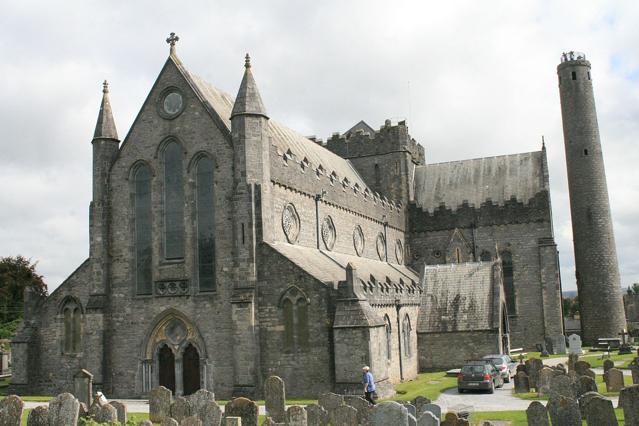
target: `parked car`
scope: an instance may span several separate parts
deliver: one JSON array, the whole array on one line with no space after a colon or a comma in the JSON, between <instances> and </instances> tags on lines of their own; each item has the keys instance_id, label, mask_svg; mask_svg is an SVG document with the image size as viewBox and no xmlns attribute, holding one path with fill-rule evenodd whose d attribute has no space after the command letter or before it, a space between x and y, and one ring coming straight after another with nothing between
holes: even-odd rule
<instances>
[{"instance_id":1,"label":"parked car","mask_svg":"<svg viewBox=\"0 0 639 426\"><path fill-rule=\"evenodd\" d=\"M517 363L511 359L509 355L490 354L483 357L483 359L490 360L500 372L504 382L509 383L512 377L516 376L516 371Z\"/></svg>"},{"instance_id":2,"label":"parked car","mask_svg":"<svg viewBox=\"0 0 639 426\"><path fill-rule=\"evenodd\" d=\"M458 392L462 393L466 390L472 390L477 389L484 390L488 390L489 393L493 393L495 388L502 387L504 383L500 373L489 360L468 361L461 369L457 377L458 388Z\"/></svg>"}]
</instances>

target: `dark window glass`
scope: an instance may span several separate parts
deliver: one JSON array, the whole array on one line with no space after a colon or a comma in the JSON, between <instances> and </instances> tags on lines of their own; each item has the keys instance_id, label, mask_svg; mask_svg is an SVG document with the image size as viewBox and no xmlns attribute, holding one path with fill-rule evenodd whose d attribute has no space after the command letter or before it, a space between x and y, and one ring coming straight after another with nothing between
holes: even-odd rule
<instances>
[{"instance_id":1,"label":"dark window glass","mask_svg":"<svg viewBox=\"0 0 639 426\"><path fill-rule=\"evenodd\" d=\"M182 151L180 146L174 142L170 142L166 147L164 154L164 166L165 178L164 195L165 237L164 246L166 259L182 259L184 256L184 193L182 159Z\"/></svg>"},{"instance_id":2,"label":"dark window glass","mask_svg":"<svg viewBox=\"0 0 639 426\"><path fill-rule=\"evenodd\" d=\"M152 261L151 196L151 172L147 165L142 165L137 170L135 174L135 235L136 257L136 284L137 294L151 294L151 267Z\"/></svg>"},{"instance_id":3,"label":"dark window glass","mask_svg":"<svg viewBox=\"0 0 639 426\"><path fill-rule=\"evenodd\" d=\"M287 298L283 301L282 305L284 313L284 329L285 327L284 345L286 350L292 350L294 347L294 319L293 304L291 300Z\"/></svg>"},{"instance_id":4,"label":"dark window glass","mask_svg":"<svg viewBox=\"0 0 639 426\"><path fill-rule=\"evenodd\" d=\"M81 314L80 309L76 307L73 311L73 352L80 352L81 332Z\"/></svg>"},{"instance_id":5,"label":"dark window glass","mask_svg":"<svg viewBox=\"0 0 639 426\"><path fill-rule=\"evenodd\" d=\"M509 252L502 252L501 254L502 266L503 270L504 288L506 299L507 308L510 315L514 315L516 312L516 304L514 284L514 279L512 258L512 254Z\"/></svg>"},{"instance_id":6,"label":"dark window glass","mask_svg":"<svg viewBox=\"0 0 639 426\"><path fill-rule=\"evenodd\" d=\"M64 353L72 353L72 330L73 326L72 315L72 309L67 307L64 311Z\"/></svg>"},{"instance_id":7,"label":"dark window glass","mask_svg":"<svg viewBox=\"0 0 639 426\"><path fill-rule=\"evenodd\" d=\"M392 332L390 320L387 315L385 318L386 326L385 324L386 332L386 351L387 359L390 360L391 359L392 351Z\"/></svg>"},{"instance_id":8,"label":"dark window glass","mask_svg":"<svg viewBox=\"0 0 639 426\"><path fill-rule=\"evenodd\" d=\"M196 185L197 221L198 277L200 291L215 291L215 249L214 226L214 212L213 161L207 158L202 158L198 163L197 168Z\"/></svg>"},{"instance_id":9,"label":"dark window glass","mask_svg":"<svg viewBox=\"0 0 639 426\"><path fill-rule=\"evenodd\" d=\"M411 329L410 320L408 315L405 315L403 322L402 327L404 346L404 353L406 357L411 357Z\"/></svg>"},{"instance_id":10,"label":"dark window glass","mask_svg":"<svg viewBox=\"0 0 639 426\"><path fill-rule=\"evenodd\" d=\"M307 309L308 305L305 299L299 298L296 303L297 315L297 332L298 346L301 348L305 348L308 344L308 313Z\"/></svg>"},{"instance_id":11,"label":"dark window glass","mask_svg":"<svg viewBox=\"0 0 639 426\"><path fill-rule=\"evenodd\" d=\"M576 72L573 71L571 74L572 78L572 80L576 80L577 79Z\"/></svg>"}]
</instances>

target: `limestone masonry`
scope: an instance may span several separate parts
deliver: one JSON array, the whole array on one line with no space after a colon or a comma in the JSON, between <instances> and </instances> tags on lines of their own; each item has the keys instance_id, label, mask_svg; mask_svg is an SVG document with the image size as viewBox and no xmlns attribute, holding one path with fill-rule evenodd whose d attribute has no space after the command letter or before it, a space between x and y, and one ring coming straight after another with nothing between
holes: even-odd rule
<instances>
[{"instance_id":1,"label":"limestone masonry","mask_svg":"<svg viewBox=\"0 0 639 426\"><path fill-rule=\"evenodd\" d=\"M205 388L221 399L239 395L260 397L267 377L277 375L287 383L287 397L316 397L323 392L361 393L361 368L370 365L382 396L391 393L394 382L415 377L419 371L458 366L463 360L544 342L559 352L564 348L558 258L553 233L545 146L535 152L427 165L423 147L410 136L406 122L386 122L376 131L362 121L343 134L334 134L327 142L302 136L270 118L259 92L248 55L237 97L232 97L192 74L178 58L173 35L170 54L124 140L120 143L113 118L106 81L93 142L93 198L90 205L90 257L44 300L27 293L25 320L13 343L13 391L47 395L73 390L74 378L83 369L93 375L93 384L113 398L145 396L159 384L182 396Z\"/></svg>"}]
</instances>

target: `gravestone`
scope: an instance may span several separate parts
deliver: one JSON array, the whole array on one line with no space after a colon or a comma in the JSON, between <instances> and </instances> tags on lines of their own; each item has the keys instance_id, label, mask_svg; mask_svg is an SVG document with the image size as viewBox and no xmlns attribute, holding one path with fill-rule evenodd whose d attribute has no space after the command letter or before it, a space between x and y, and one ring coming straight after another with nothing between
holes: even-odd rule
<instances>
[{"instance_id":1,"label":"gravestone","mask_svg":"<svg viewBox=\"0 0 639 426\"><path fill-rule=\"evenodd\" d=\"M219 426L223 417L221 408L219 406L216 401L207 401L200 408L197 413L198 417L202 420L203 425L208 426Z\"/></svg>"},{"instance_id":2,"label":"gravestone","mask_svg":"<svg viewBox=\"0 0 639 426\"><path fill-rule=\"evenodd\" d=\"M427 404L429 404L432 402L429 398L422 396L417 396L413 401L413 405L415 405L417 414L419 415L422 411L422 407Z\"/></svg>"},{"instance_id":3,"label":"gravestone","mask_svg":"<svg viewBox=\"0 0 639 426\"><path fill-rule=\"evenodd\" d=\"M568 361L567 363L569 372L574 371L575 371L575 364L579 359L579 355L575 353L569 353L568 356Z\"/></svg>"},{"instance_id":4,"label":"gravestone","mask_svg":"<svg viewBox=\"0 0 639 426\"><path fill-rule=\"evenodd\" d=\"M319 396L318 404L324 408L327 412L331 421L333 421L333 417L335 409L340 406L344 404L344 396L332 393L326 393Z\"/></svg>"},{"instance_id":5,"label":"gravestone","mask_svg":"<svg viewBox=\"0 0 639 426\"><path fill-rule=\"evenodd\" d=\"M545 366L540 370L538 377L536 390L539 396L545 396L549 395L550 389L551 379L555 376L555 372L552 368Z\"/></svg>"},{"instance_id":6,"label":"gravestone","mask_svg":"<svg viewBox=\"0 0 639 426\"><path fill-rule=\"evenodd\" d=\"M561 395L553 396L550 397L547 406L548 412L553 425L570 426L582 426L580 409L577 400Z\"/></svg>"},{"instance_id":7,"label":"gravestone","mask_svg":"<svg viewBox=\"0 0 639 426\"><path fill-rule=\"evenodd\" d=\"M76 425L78 421L79 402L71 393L63 393L59 395L49 403L49 408L48 412L49 416L49 426L61 426Z\"/></svg>"},{"instance_id":8,"label":"gravestone","mask_svg":"<svg viewBox=\"0 0 639 426\"><path fill-rule=\"evenodd\" d=\"M604 374L609 370L612 368L614 368L614 362L610 359L606 359L605 361L604 359L603 366Z\"/></svg>"},{"instance_id":9,"label":"gravestone","mask_svg":"<svg viewBox=\"0 0 639 426\"><path fill-rule=\"evenodd\" d=\"M333 417L333 424L337 425L350 426L358 426L358 418L356 409L348 405L341 405L335 409Z\"/></svg>"},{"instance_id":10,"label":"gravestone","mask_svg":"<svg viewBox=\"0 0 639 426\"><path fill-rule=\"evenodd\" d=\"M439 420L441 419L441 407L438 405L431 403L423 406L421 412L418 412L418 416L427 411L431 413Z\"/></svg>"},{"instance_id":11,"label":"gravestone","mask_svg":"<svg viewBox=\"0 0 639 426\"><path fill-rule=\"evenodd\" d=\"M613 406L612 401L600 395L595 395L590 397L584 407L584 411L583 416L588 425L607 426L616 426L618 425Z\"/></svg>"},{"instance_id":12,"label":"gravestone","mask_svg":"<svg viewBox=\"0 0 639 426\"><path fill-rule=\"evenodd\" d=\"M374 406L371 413L371 426L386 426L390 425L399 426L408 426L408 410L402 405L394 401L385 401Z\"/></svg>"},{"instance_id":13,"label":"gravestone","mask_svg":"<svg viewBox=\"0 0 639 426\"><path fill-rule=\"evenodd\" d=\"M153 426L153 423L149 420L147 419L140 422L139 422L137 426Z\"/></svg>"},{"instance_id":14,"label":"gravestone","mask_svg":"<svg viewBox=\"0 0 639 426\"><path fill-rule=\"evenodd\" d=\"M191 415L198 415L202 419L200 412L210 401L215 401L215 397L214 393L209 391L205 389L200 389L186 398L191 408Z\"/></svg>"},{"instance_id":15,"label":"gravestone","mask_svg":"<svg viewBox=\"0 0 639 426\"><path fill-rule=\"evenodd\" d=\"M327 411L321 406L317 404L313 404L306 406L307 418L308 426L326 426L329 421L329 416Z\"/></svg>"},{"instance_id":16,"label":"gravestone","mask_svg":"<svg viewBox=\"0 0 639 426\"><path fill-rule=\"evenodd\" d=\"M197 415L191 415L193 416L186 417L180 424L180 426L203 426L203 423Z\"/></svg>"},{"instance_id":17,"label":"gravestone","mask_svg":"<svg viewBox=\"0 0 639 426\"><path fill-rule=\"evenodd\" d=\"M93 375L88 371L82 368L79 372L74 375L74 395L78 400L78 401L87 405L87 406L91 406L92 402L93 388L92 389L93 379Z\"/></svg>"},{"instance_id":18,"label":"gravestone","mask_svg":"<svg viewBox=\"0 0 639 426\"><path fill-rule=\"evenodd\" d=\"M414 405L407 401L398 401L407 408L409 415L413 415L415 418L416 414L416 408Z\"/></svg>"},{"instance_id":19,"label":"gravestone","mask_svg":"<svg viewBox=\"0 0 639 426\"><path fill-rule=\"evenodd\" d=\"M530 358L525 363L530 385L531 388L535 388L537 391L538 385L539 373L543 367L543 364L541 360L537 358Z\"/></svg>"},{"instance_id":20,"label":"gravestone","mask_svg":"<svg viewBox=\"0 0 639 426\"><path fill-rule=\"evenodd\" d=\"M589 392L596 392L598 391L596 383L594 379L588 376L581 376L576 380L575 385L576 397L579 398L583 395Z\"/></svg>"},{"instance_id":21,"label":"gravestone","mask_svg":"<svg viewBox=\"0 0 639 426\"><path fill-rule=\"evenodd\" d=\"M449 412L445 414L444 421L440 424L443 426L457 426L459 425L461 420L456 413L452 412Z\"/></svg>"},{"instance_id":22,"label":"gravestone","mask_svg":"<svg viewBox=\"0 0 639 426\"><path fill-rule=\"evenodd\" d=\"M287 414L285 406L286 402L285 393L285 383L279 376L270 376L265 382L264 386L265 408L268 416L272 417L275 422L284 422Z\"/></svg>"},{"instance_id":23,"label":"gravestone","mask_svg":"<svg viewBox=\"0 0 639 426\"><path fill-rule=\"evenodd\" d=\"M294 405L296 406L290 406L286 411L286 424L289 426L307 426L307 414L305 408L300 406Z\"/></svg>"},{"instance_id":24,"label":"gravestone","mask_svg":"<svg viewBox=\"0 0 639 426\"><path fill-rule=\"evenodd\" d=\"M530 388L529 379L526 373L521 371L515 375L514 382L514 389L515 393L526 393L530 392Z\"/></svg>"},{"instance_id":25,"label":"gravestone","mask_svg":"<svg viewBox=\"0 0 639 426\"><path fill-rule=\"evenodd\" d=\"M439 417L436 417L432 412L428 411L423 411L421 415L417 420L417 426L438 426L440 425L440 421Z\"/></svg>"},{"instance_id":26,"label":"gravestone","mask_svg":"<svg viewBox=\"0 0 639 426\"><path fill-rule=\"evenodd\" d=\"M120 424L125 425L127 422L128 413L127 412L127 407L123 403L116 401L112 401L110 404L116 409L117 415L117 420Z\"/></svg>"},{"instance_id":27,"label":"gravestone","mask_svg":"<svg viewBox=\"0 0 639 426\"><path fill-rule=\"evenodd\" d=\"M408 426L417 426L417 422L416 417L409 413L408 416Z\"/></svg>"},{"instance_id":28,"label":"gravestone","mask_svg":"<svg viewBox=\"0 0 639 426\"><path fill-rule=\"evenodd\" d=\"M150 391L149 397L149 419L154 423L160 423L164 417L170 416L170 411L172 392L164 386L160 386Z\"/></svg>"},{"instance_id":29,"label":"gravestone","mask_svg":"<svg viewBox=\"0 0 639 426\"><path fill-rule=\"evenodd\" d=\"M527 421L529 426L550 426L547 409L541 402L537 401L533 401L528 407L526 411Z\"/></svg>"},{"instance_id":30,"label":"gravestone","mask_svg":"<svg viewBox=\"0 0 639 426\"><path fill-rule=\"evenodd\" d=\"M176 397L173 402L170 406L170 416L175 419L179 424L187 417L191 416L191 407L189 403L186 398L182 397Z\"/></svg>"},{"instance_id":31,"label":"gravestone","mask_svg":"<svg viewBox=\"0 0 639 426\"><path fill-rule=\"evenodd\" d=\"M623 409L625 424L628 425L639 425L639 385L631 385L626 387L620 391L619 406Z\"/></svg>"},{"instance_id":32,"label":"gravestone","mask_svg":"<svg viewBox=\"0 0 639 426\"><path fill-rule=\"evenodd\" d=\"M258 406L252 400L242 397L234 399L226 404L224 412L225 417L240 417L242 426L258 426Z\"/></svg>"},{"instance_id":33,"label":"gravestone","mask_svg":"<svg viewBox=\"0 0 639 426\"><path fill-rule=\"evenodd\" d=\"M241 426L243 425L241 417L227 417L226 416L224 425L227 426Z\"/></svg>"},{"instance_id":34,"label":"gravestone","mask_svg":"<svg viewBox=\"0 0 639 426\"><path fill-rule=\"evenodd\" d=\"M583 353L581 346L582 345L581 338L579 335L573 334L568 337L569 344L568 342L568 352L573 354L582 355Z\"/></svg>"},{"instance_id":35,"label":"gravestone","mask_svg":"<svg viewBox=\"0 0 639 426\"><path fill-rule=\"evenodd\" d=\"M575 381L571 377L567 375L557 375L551 378L550 385L549 396L563 396L572 399L576 399Z\"/></svg>"},{"instance_id":36,"label":"gravestone","mask_svg":"<svg viewBox=\"0 0 639 426\"><path fill-rule=\"evenodd\" d=\"M160 423L161 426L179 426L179 424L176 420L171 417L167 415L167 416L164 417Z\"/></svg>"},{"instance_id":37,"label":"gravestone","mask_svg":"<svg viewBox=\"0 0 639 426\"><path fill-rule=\"evenodd\" d=\"M98 398L93 397L93 402L87 411L87 415L88 417L95 418L100 410L103 404L99 398ZM80 413L81 409L79 409ZM80 407L82 406L81 404Z\"/></svg>"},{"instance_id":38,"label":"gravestone","mask_svg":"<svg viewBox=\"0 0 639 426\"><path fill-rule=\"evenodd\" d=\"M580 409L582 420L585 420L585 411L588 404L592 398L600 396L599 392L595 392L591 391L592 392L587 392L580 396L578 400L578 402Z\"/></svg>"},{"instance_id":39,"label":"gravestone","mask_svg":"<svg viewBox=\"0 0 639 426\"><path fill-rule=\"evenodd\" d=\"M578 376L585 375L589 375L585 373L590 369L591 369L591 365L587 362L582 360L580 360L575 363L575 372L576 372Z\"/></svg>"},{"instance_id":40,"label":"gravestone","mask_svg":"<svg viewBox=\"0 0 639 426\"><path fill-rule=\"evenodd\" d=\"M0 426L20 426L22 421L22 417L23 413L24 403L18 396L14 395L10 395L0 401Z\"/></svg>"},{"instance_id":41,"label":"gravestone","mask_svg":"<svg viewBox=\"0 0 639 426\"><path fill-rule=\"evenodd\" d=\"M623 373L620 369L612 368L605 374L606 380L606 387L608 392L619 392L624 386L624 380Z\"/></svg>"},{"instance_id":42,"label":"gravestone","mask_svg":"<svg viewBox=\"0 0 639 426\"><path fill-rule=\"evenodd\" d=\"M116 408L109 403L105 403L107 404L102 405L95 417L95 421L98 423L112 423L118 421L117 411Z\"/></svg>"},{"instance_id":43,"label":"gravestone","mask_svg":"<svg viewBox=\"0 0 639 426\"><path fill-rule=\"evenodd\" d=\"M371 405L364 398L357 396L344 396L345 404L351 406L357 410L357 414L358 422L362 425L368 425L369 421L369 414L371 409Z\"/></svg>"},{"instance_id":44,"label":"gravestone","mask_svg":"<svg viewBox=\"0 0 639 426\"><path fill-rule=\"evenodd\" d=\"M639 384L639 365L638 358L635 358L634 360L630 362L628 367L631 371L632 375L632 383L635 384Z\"/></svg>"},{"instance_id":45,"label":"gravestone","mask_svg":"<svg viewBox=\"0 0 639 426\"><path fill-rule=\"evenodd\" d=\"M48 411L48 406L38 406L31 410L28 416L27 421L27 426L49 426Z\"/></svg>"},{"instance_id":46,"label":"gravestone","mask_svg":"<svg viewBox=\"0 0 639 426\"><path fill-rule=\"evenodd\" d=\"M518 364L517 363L516 369L516 373L522 371L527 374L527 369L525 364L520 364L522 363Z\"/></svg>"},{"instance_id":47,"label":"gravestone","mask_svg":"<svg viewBox=\"0 0 639 426\"><path fill-rule=\"evenodd\" d=\"M593 378L593 380L596 380L596 374L593 369L589 368L590 369L587 369L583 375Z\"/></svg>"},{"instance_id":48,"label":"gravestone","mask_svg":"<svg viewBox=\"0 0 639 426\"><path fill-rule=\"evenodd\" d=\"M79 403L79 407L78 414L79 418L83 418L88 416L88 410L87 405L81 402Z\"/></svg>"}]
</instances>

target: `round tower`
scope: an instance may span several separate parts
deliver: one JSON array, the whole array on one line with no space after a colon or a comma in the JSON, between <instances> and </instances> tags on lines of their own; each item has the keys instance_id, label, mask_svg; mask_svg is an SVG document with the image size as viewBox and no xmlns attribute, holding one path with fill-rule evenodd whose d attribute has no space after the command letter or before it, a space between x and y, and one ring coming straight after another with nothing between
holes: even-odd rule
<instances>
[{"instance_id":1,"label":"round tower","mask_svg":"<svg viewBox=\"0 0 639 426\"><path fill-rule=\"evenodd\" d=\"M576 274L580 307L582 336L585 343L594 345L599 337L617 337L626 326L615 243L610 210L608 193L591 77L591 64L581 52L563 53L561 62L558 66L559 85L572 221Z\"/></svg>"}]
</instances>

